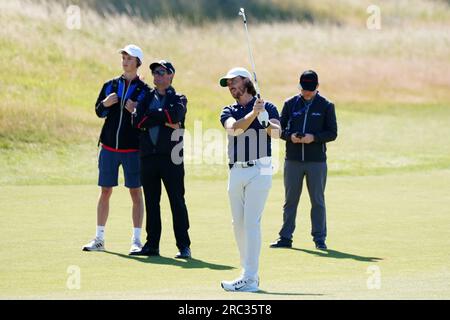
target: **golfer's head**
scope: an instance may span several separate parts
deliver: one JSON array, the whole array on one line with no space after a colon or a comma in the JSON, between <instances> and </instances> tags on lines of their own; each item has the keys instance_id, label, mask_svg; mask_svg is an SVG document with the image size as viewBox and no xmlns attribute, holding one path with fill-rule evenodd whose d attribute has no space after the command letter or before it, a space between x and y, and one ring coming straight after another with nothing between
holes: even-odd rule
<instances>
[{"instance_id":1,"label":"golfer's head","mask_svg":"<svg viewBox=\"0 0 450 320\"><path fill-rule=\"evenodd\" d=\"M122 65L123 71L129 73L136 72L139 67L141 66L143 59L143 53L141 49L137 46L135 45L128 45L122 49L118 50L122 55Z\"/></svg>"},{"instance_id":2,"label":"golfer's head","mask_svg":"<svg viewBox=\"0 0 450 320\"><path fill-rule=\"evenodd\" d=\"M238 67L233 69L229 70L227 74L221 78L219 82L222 87L228 87L229 91L233 98L237 100L245 94L248 94L252 96L256 96L256 91L251 79L251 75L247 69Z\"/></svg>"},{"instance_id":3,"label":"golfer's head","mask_svg":"<svg viewBox=\"0 0 450 320\"><path fill-rule=\"evenodd\" d=\"M165 60L161 60L153 63L150 65L150 69L154 78L154 85L159 88L168 88L172 83L175 73L175 69L171 62Z\"/></svg>"},{"instance_id":4,"label":"golfer's head","mask_svg":"<svg viewBox=\"0 0 450 320\"><path fill-rule=\"evenodd\" d=\"M307 100L311 99L317 92L318 86L319 88L318 76L316 72L312 70L308 70L304 72L303 72L300 78L299 88L300 88L302 96Z\"/></svg>"}]
</instances>

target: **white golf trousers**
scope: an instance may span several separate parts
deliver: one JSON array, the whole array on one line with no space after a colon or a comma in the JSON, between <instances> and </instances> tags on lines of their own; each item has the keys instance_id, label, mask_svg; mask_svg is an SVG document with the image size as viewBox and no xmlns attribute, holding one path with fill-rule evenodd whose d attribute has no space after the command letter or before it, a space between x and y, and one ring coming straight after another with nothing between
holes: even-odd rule
<instances>
[{"instance_id":1,"label":"white golf trousers","mask_svg":"<svg viewBox=\"0 0 450 320\"><path fill-rule=\"evenodd\" d=\"M272 167L270 158L264 158L264 162L259 160L254 167L243 168L236 165L230 170L228 188L234 233L240 255L240 263L243 270L242 274L245 278L258 279L259 258L261 247L261 219L264 208L272 183Z\"/></svg>"}]
</instances>

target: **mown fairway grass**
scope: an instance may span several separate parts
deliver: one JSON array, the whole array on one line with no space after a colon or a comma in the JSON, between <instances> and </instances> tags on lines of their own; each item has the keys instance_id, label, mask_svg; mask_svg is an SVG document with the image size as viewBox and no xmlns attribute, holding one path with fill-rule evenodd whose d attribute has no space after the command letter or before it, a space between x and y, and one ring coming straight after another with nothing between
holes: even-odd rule
<instances>
[{"instance_id":1,"label":"mown fairway grass","mask_svg":"<svg viewBox=\"0 0 450 320\"><path fill-rule=\"evenodd\" d=\"M187 202L190 210L193 261L185 262L172 259L176 251L166 197L163 202L163 233L160 258L128 257L127 253L131 231L130 206L127 193L123 188L117 189L112 199L112 209L106 235L107 253L88 253L80 251L82 246L94 233L96 190L95 186L13 186L0 188L0 209L2 213L0 284L0 298L88 298L213 299L410 299L441 299L450 297L449 242L450 202L450 170L421 173L358 177L333 177L328 182L329 251L325 253L315 250L309 235L309 206L307 197L303 197L292 251L268 249L269 242L275 238L281 224L282 182L276 178L263 218L263 247L261 257L261 294L232 294L223 292L219 285L221 280L236 277L239 272L238 255L232 234L231 221L226 195L226 181L188 181ZM81 269L81 290L70 290L65 286L69 276L66 268L73 265ZM381 273L381 288L369 290L366 284L370 275L366 270L377 266Z\"/></svg>"},{"instance_id":2,"label":"mown fairway grass","mask_svg":"<svg viewBox=\"0 0 450 320\"><path fill-rule=\"evenodd\" d=\"M167 197L162 200L164 227L160 258L131 258L127 256L131 233L130 200L123 186L114 190L107 230L107 253L83 253L80 247L94 236L97 194L97 137L103 122L94 115L93 104L103 81L119 74L120 57L115 50L129 42L139 43L146 52L145 65L163 57L173 60L178 71L174 86L189 97L187 127L192 136L199 122L204 129L220 129L218 118L221 106L231 102L227 91L218 87L217 80L227 69L236 65L249 66L242 27L238 22L212 24L201 27L178 25L168 20L153 24L122 16L102 18L90 11L83 11L82 30L67 30L64 7L37 5L24 1L8 1L0 4L0 189L0 298L121 298L182 299L186 298L263 299L355 299L450 298L450 233L450 128L450 36L447 31L449 11L434 2L414 0L414 6L394 8L385 1L383 27L380 31L365 30L365 3L348 0L339 4L354 13L343 26L283 23L252 25L251 32L263 95L281 108L284 99L296 93L297 74L308 67L318 70L321 77L321 91L336 103L340 138L328 146L329 174L327 189L329 253L316 252L310 239L309 202L306 193L302 198L293 250L269 250L268 243L276 238L281 224L283 198L282 169L278 170L263 219L263 248L261 258L261 293L232 295L222 292L219 280L235 278L239 272L237 249L234 242L226 191L227 170L223 153L217 164L207 164L208 156L197 151L194 141L186 141L186 184L194 261L182 262L171 259L176 252ZM68 266L78 266L81 271L81 290L70 290L66 287ZM381 271L381 289L369 290L366 282L374 265ZM284 146L280 143L275 159L281 169ZM204 139L202 152L209 146L221 144ZM346 18L341 6L336 18ZM144 68L141 72L150 82L148 69Z\"/></svg>"}]
</instances>

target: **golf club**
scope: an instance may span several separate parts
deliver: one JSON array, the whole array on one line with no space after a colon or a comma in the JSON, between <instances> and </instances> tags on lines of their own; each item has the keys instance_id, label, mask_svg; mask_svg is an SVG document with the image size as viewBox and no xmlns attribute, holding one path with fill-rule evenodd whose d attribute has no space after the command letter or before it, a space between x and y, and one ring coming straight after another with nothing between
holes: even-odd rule
<instances>
[{"instance_id":1,"label":"golf club","mask_svg":"<svg viewBox=\"0 0 450 320\"><path fill-rule=\"evenodd\" d=\"M262 98L261 97L257 78L255 64L252 52L252 50L249 32L248 31L247 20L244 8L240 8L239 15L242 16L246 33L247 42L248 46L250 62L251 62L254 80L255 87L257 94L258 99ZM262 126L266 128L269 124L268 114L266 110L258 115L258 119Z\"/></svg>"}]
</instances>

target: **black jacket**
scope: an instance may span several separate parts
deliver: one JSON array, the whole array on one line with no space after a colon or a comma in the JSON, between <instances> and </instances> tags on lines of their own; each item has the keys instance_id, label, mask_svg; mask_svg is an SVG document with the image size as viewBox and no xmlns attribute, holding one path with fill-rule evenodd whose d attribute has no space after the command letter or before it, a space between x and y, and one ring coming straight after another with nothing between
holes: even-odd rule
<instances>
[{"instance_id":1,"label":"black jacket","mask_svg":"<svg viewBox=\"0 0 450 320\"><path fill-rule=\"evenodd\" d=\"M139 145L139 131L133 128L131 124L131 114L124 107L128 99L139 102L145 97L145 93L149 91L149 87L142 81L138 78L132 80L127 91L124 77L122 76L109 81L104 84L96 102L95 109L97 116L105 119L100 136L99 142L111 148L118 149L138 149ZM102 102L107 96L115 91L119 98L119 102L107 109Z\"/></svg>"},{"instance_id":2,"label":"black jacket","mask_svg":"<svg viewBox=\"0 0 450 320\"><path fill-rule=\"evenodd\" d=\"M282 132L281 138L286 141L286 159L307 162L322 162L326 161L326 143L333 141L337 138L337 124L334 104L329 101L324 97L322 97L318 92L308 109L300 95L292 97L285 101L280 120L281 124ZM311 144L294 144L291 140L291 135L296 132L313 134L315 138Z\"/></svg>"},{"instance_id":3,"label":"black jacket","mask_svg":"<svg viewBox=\"0 0 450 320\"><path fill-rule=\"evenodd\" d=\"M138 105L132 119L132 126L140 130L140 153L142 158L151 155L171 155L173 149L177 144L179 148L176 152L182 157L183 155L182 144L184 130L178 130L172 140L172 135L175 130L165 125L165 123L175 124L179 123L182 129L184 129L185 116L187 111L187 98L181 94L177 94L173 87L169 87L166 91L166 97L163 108L155 110L150 110L150 104L154 98L155 88L148 91L143 100ZM156 126L160 126L157 144L155 146L149 136L148 129Z\"/></svg>"}]
</instances>

